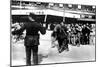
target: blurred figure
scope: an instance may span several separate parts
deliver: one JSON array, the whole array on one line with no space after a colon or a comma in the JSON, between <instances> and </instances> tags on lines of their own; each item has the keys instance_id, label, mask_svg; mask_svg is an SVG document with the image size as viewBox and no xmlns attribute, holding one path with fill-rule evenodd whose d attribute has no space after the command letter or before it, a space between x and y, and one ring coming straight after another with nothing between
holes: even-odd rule
<instances>
[{"instance_id":1,"label":"blurred figure","mask_svg":"<svg viewBox=\"0 0 100 67\"><path fill-rule=\"evenodd\" d=\"M53 23L51 23L50 28L50 30L54 30L54 26L55 27Z\"/></svg>"},{"instance_id":2,"label":"blurred figure","mask_svg":"<svg viewBox=\"0 0 100 67\"><path fill-rule=\"evenodd\" d=\"M51 36L54 37L56 37L56 39L58 42L58 49L59 53L60 53L66 49L68 51L69 51L68 44L68 36L67 29L64 25L64 23L60 23L62 24L57 24L55 27L53 32Z\"/></svg>"},{"instance_id":3,"label":"blurred figure","mask_svg":"<svg viewBox=\"0 0 100 67\"><path fill-rule=\"evenodd\" d=\"M82 29L83 40L83 44L86 44L84 45L89 44L89 38L91 30L90 30L88 26L84 25Z\"/></svg>"},{"instance_id":4,"label":"blurred figure","mask_svg":"<svg viewBox=\"0 0 100 67\"><path fill-rule=\"evenodd\" d=\"M75 26L76 34L76 41L75 42L77 46L80 46L80 35L81 29L79 25L77 24L76 28Z\"/></svg>"}]
</instances>

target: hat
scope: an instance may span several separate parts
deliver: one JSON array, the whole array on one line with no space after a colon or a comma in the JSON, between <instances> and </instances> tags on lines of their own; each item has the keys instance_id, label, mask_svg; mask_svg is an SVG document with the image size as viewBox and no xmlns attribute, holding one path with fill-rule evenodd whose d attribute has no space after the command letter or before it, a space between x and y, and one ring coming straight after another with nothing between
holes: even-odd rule
<instances>
[{"instance_id":1,"label":"hat","mask_svg":"<svg viewBox=\"0 0 100 67\"><path fill-rule=\"evenodd\" d=\"M34 17L32 16L35 14L31 13L29 15L30 17Z\"/></svg>"},{"instance_id":2,"label":"hat","mask_svg":"<svg viewBox=\"0 0 100 67\"><path fill-rule=\"evenodd\" d=\"M31 19L35 21L35 16L34 18L35 14L31 13L30 12L29 17L33 18Z\"/></svg>"}]
</instances>

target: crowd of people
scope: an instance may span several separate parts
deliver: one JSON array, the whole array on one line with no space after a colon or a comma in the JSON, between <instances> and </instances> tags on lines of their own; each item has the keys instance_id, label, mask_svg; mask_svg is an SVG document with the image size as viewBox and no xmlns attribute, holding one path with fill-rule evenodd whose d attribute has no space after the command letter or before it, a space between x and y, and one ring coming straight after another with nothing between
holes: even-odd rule
<instances>
[{"instance_id":1,"label":"crowd of people","mask_svg":"<svg viewBox=\"0 0 100 67\"><path fill-rule=\"evenodd\" d=\"M63 22L59 24L53 24L55 25L51 24L54 26L50 26L51 28L49 29L53 30L53 32L51 36L52 38L52 44L54 44L54 45L51 46L53 47L57 46L59 53L60 53L65 50L69 51L68 45L70 44L71 45L80 47L78 46L83 45L94 45L95 43L95 24L87 24L89 23L83 24L79 23L78 25L78 23L76 24L70 23L72 24L64 24ZM58 43L56 46L54 43L55 42L57 41Z\"/></svg>"},{"instance_id":2,"label":"crowd of people","mask_svg":"<svg viewBox=\"0 0 100 67\"><path fill-rule=\"evenodd\" d=\"M72 24L64 24L65 28L66 27L68 35L69 43L69 44L76 45L84 45L95 44L95 24L91 24L85 23L87 24L78 23L80 24L76 23L77 24L70 23ZM55 24L49 27L52 27L49 29L53 30L53 29L56 25Z\"/></svg>"}]
</instances>

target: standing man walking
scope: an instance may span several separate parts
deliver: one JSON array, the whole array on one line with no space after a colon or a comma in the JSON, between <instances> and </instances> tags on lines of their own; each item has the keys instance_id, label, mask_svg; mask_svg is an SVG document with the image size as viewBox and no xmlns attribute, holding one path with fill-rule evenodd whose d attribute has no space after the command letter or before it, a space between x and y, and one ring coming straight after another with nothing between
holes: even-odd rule
<instances>
[{"instance_id":1,"label":"standing man walking","mask_svg":"<svg viewBox=\"0 0 100 67\"><path fill-rule=\"evenodd\" d=\"M38 52L39 38L39 32L44 35L46 33L46 29L39 23L38 23L32 18L33 14L31 12L29 16L28 19L29 17L29 22L26 23L22 26L24 27L22 27L18 30L12 32L13 35L17 35L21 33L25 30L26 30L26 36L24 40L24 42L26 53L26 65L31 65L31 53L33 54L33 61L34 65L37 65L38 63ZM32 51L33 52L31 52L31 51Z\"/></svg>"}]
</instances>

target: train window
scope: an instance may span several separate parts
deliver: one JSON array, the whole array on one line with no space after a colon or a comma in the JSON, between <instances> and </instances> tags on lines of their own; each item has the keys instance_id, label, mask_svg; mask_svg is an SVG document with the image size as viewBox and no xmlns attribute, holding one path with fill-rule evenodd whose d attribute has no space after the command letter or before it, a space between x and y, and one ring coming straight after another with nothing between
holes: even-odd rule
<instances>
[{"instance_id":1,"label":"train window","mask_svg":"<svg viewBox=\"0 0 100 67\"><path fill-rule=\"evenodd\" d=\"M59 8L60 6L62 9L63 5L64 4L59 4Z\"/></svg>"},{"instance_id":2,"label":"train window","mask_svg":"<svg viewBox=\"0 0 100 67\"><path fill-rule=\"evenodd\" d=\"M81 9L81 5L78 5L78 9Z\"/></svg>"}]
</instances>

